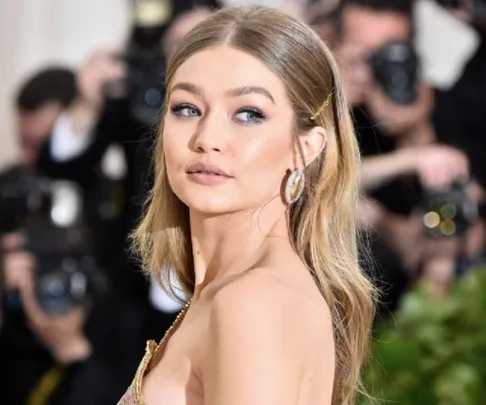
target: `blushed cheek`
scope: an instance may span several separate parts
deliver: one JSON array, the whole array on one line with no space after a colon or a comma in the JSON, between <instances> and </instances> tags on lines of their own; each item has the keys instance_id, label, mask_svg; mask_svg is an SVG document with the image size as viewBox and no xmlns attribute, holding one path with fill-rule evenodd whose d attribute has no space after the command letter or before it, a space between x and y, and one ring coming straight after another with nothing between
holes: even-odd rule
<instances>
[{"instance_id":1,"label":"blushed cheek","mask_svg":"<svg viewBox=\"0 0 486 405\"><path fill-rule=\"evenodd\" d=\"M284 177L291 161L291 147L290 142L287 142L283 136L281 139L271 140L253 145L246 150L245 155L245 165L250 173L252 173L261 180L267 179L270 184Z\"/></svg>"}]
</instances>

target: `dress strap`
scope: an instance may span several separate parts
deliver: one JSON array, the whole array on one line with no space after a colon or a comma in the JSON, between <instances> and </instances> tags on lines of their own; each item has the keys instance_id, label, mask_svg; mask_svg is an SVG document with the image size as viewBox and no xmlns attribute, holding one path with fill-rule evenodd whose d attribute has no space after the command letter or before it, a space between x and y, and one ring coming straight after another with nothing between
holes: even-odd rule
<instances>
[{"instance_id":1,"label":"dress strap","mask_svg":"<svg viewBox=\"0 0 486 405\"><path fill-rule=\"evenodd\" d=\"M156 342L153 340L149 340L146 344L145 354L137 370L135 377L135 395L138 405L144 405L141 391L142 387L142 381L146 371L148 365L153 355L156 351L158 347Z\"/></svg>"},{"instance_id":2,"label":"dress strap","mask_svg":"<svg viewBox=\"0 0 486 405\"><path fill-rule=\"evenodd\" d=\"M135 377L135 394L138 405L144 405L142 395L142 384L143 378L146 373L148 365L150 364L151 360L156 360L160 353L162 355L169 339L180 325L190 305L191 301L189 301L179 313L173 323L166 332L158 345L154 340L147 341L146 346L145 354L140 364Z\"/></svg>"}]
</instances>

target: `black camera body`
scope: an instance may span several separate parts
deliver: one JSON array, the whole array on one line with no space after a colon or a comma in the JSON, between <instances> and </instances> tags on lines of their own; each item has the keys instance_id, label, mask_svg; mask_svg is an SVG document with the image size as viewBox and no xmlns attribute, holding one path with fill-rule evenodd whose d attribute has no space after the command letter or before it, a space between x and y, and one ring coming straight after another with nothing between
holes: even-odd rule
<instances>
[{"instance_id":1,"label":"black camera body","mask_svg":"<svg viewBox=\"0 0 486 405\"><path fill-rule=\"evenodd\" d=\"M127 78L129 109L132 118L139 122L146 124L152 124L157 115L161 110L164 100L165 94L163 80L163 72L165 69L165 58L163 54L161 45L155 46L149 46L142 41L138 42L137 38L147 35L152 35L157 36L157 29L154 28L152 33L147 32L134 34L125 54L124 58L128 69ZM140 31L149 31L142 28L135 28L135 32Z\"/></svg>"},{"instance_id":2,"label":"black camera body","mask_svg":"<svg viewBox=\"0 0 486 405\"><path fill-rule=\"evenodd\" d=\"M37 300L40 307L49 315L59 315L65 313L74 307L88 305L91 299L105 290L106 284L103 271L99 267L87 242L88 236L86 230L81 224L67 227L60 227L50 223L40 221L35 224L27 222L24 231L24 248L36 257L35 288Z\"/></svg>"},{"instance_id":3,"label":"black camera body","mask_svg":"<svg viewBox=\"0 0 486 405\"><path fill-rule=\"evenodd\" d=\"M467 190L468 182L457 179L449 188L438 190L425 190L420 210L423 216L423 222L426 230L432 235L437 237L462 236L466 233L471 225L475 222L479 215L479 207L478 202L473 199L468 195Z\"/></svg>"},{"instance_id":4,"label":"black camera body","mask_svg":"<svg viewBox=\"0 0 486 405\"><path fill-rule=\"evenodd\" d=\"M99 268L93 254L88 231L82 220L82 200L80 191L76 185L65 181L53 181L38 175L34 172L17 168L0 175L0 233L16 231L22 235L22 249L30 252L36 257L35 282L35 291L38 304L48 315L61 315L73 307L88 304L91 298L105 290L106 284L103 271ZM18 293L7 296L7 305L15 308L18 304Z\"/></svg>"},{"instance_id":5,"label":"black camera body","mask_svg":"<svg viewBox=\"0 0 486 405\"><path fill-rule=\"evenodd\" d=\"M36 175L34 171L29 170L18 167L14 167L0 174L0 234L10 232L17 230L20 222L34 212L42 212L49 203L47 200L49 193L49 182L45 179Z\"/></svg>"},{"instance_id":6,"label":"black camera body","mask_svg":"<svg viewBox=\"0 0 486 405\"><path fill-rule=\"evenodd\" d=\"M419 81L419 59L412 44L407 42L397 41L393 41L386 44L374 53L370 55L369 60L376 81L382 89L385 95L393 102L404 105L411 104L416 100Z\"/></svg>"},{"instance_id":7,"label":"black camera body","mask_svg":"<svg viewBox=\"0 0 486 405\"><path fill-rule=\"evenodd\" d=\"M172 15L172 6L170 0L134 0L133 5L133 24L130 37L127 46L124 57L128 72L127 82L128 88L129 109L132 116L136 121L146 124L152 124L162 108L165 96L163 72L165 71L166 62L162 44L162 39L166 29L168 20Z\"/></svg>"}]
</instances>

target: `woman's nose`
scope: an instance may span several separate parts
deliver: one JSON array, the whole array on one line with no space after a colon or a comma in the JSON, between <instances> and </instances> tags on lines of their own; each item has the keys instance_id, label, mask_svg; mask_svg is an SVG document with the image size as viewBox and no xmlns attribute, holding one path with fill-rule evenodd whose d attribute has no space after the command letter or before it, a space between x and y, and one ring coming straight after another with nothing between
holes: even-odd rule
<instances>
[{"instance_id":1,"label":"woman's nose","mask_svg":"<svg viewBox=\"0 0 486 405\"><path fill-rule=\"evenodd\" d=\"M226 144L225 135L227 129L224 124L225 120L221 113L219 114L214 114L209 116L205 119L200 121L200 124L194 136L194 148L198 151L207 153L211 151L219 152L223 152Z\"/></svg>"}]
</instances>

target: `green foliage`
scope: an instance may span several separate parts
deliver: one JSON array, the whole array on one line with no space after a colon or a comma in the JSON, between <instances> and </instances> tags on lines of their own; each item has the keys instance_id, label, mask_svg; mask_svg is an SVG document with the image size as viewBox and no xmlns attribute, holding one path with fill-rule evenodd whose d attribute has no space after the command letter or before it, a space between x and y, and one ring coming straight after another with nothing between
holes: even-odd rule
<instances>
[{"instance_id":1,"label":"green foliage","mask_svg":"<svg viewBox=\"0 0 486 405\"><path fill-rule=\"evenodd\" d=\"M450 295L445 299L431 300L424 292L423 288L418 288L405 296L400 308L391 320L382 323L377 329L373 344L371 361L365 372L365 384L378 404L421 405L478 405L486 404L486 269L475 269L459 280ZM362 398L359 403L368 405L372 401Z\"/></svg>"}]
</instances>

